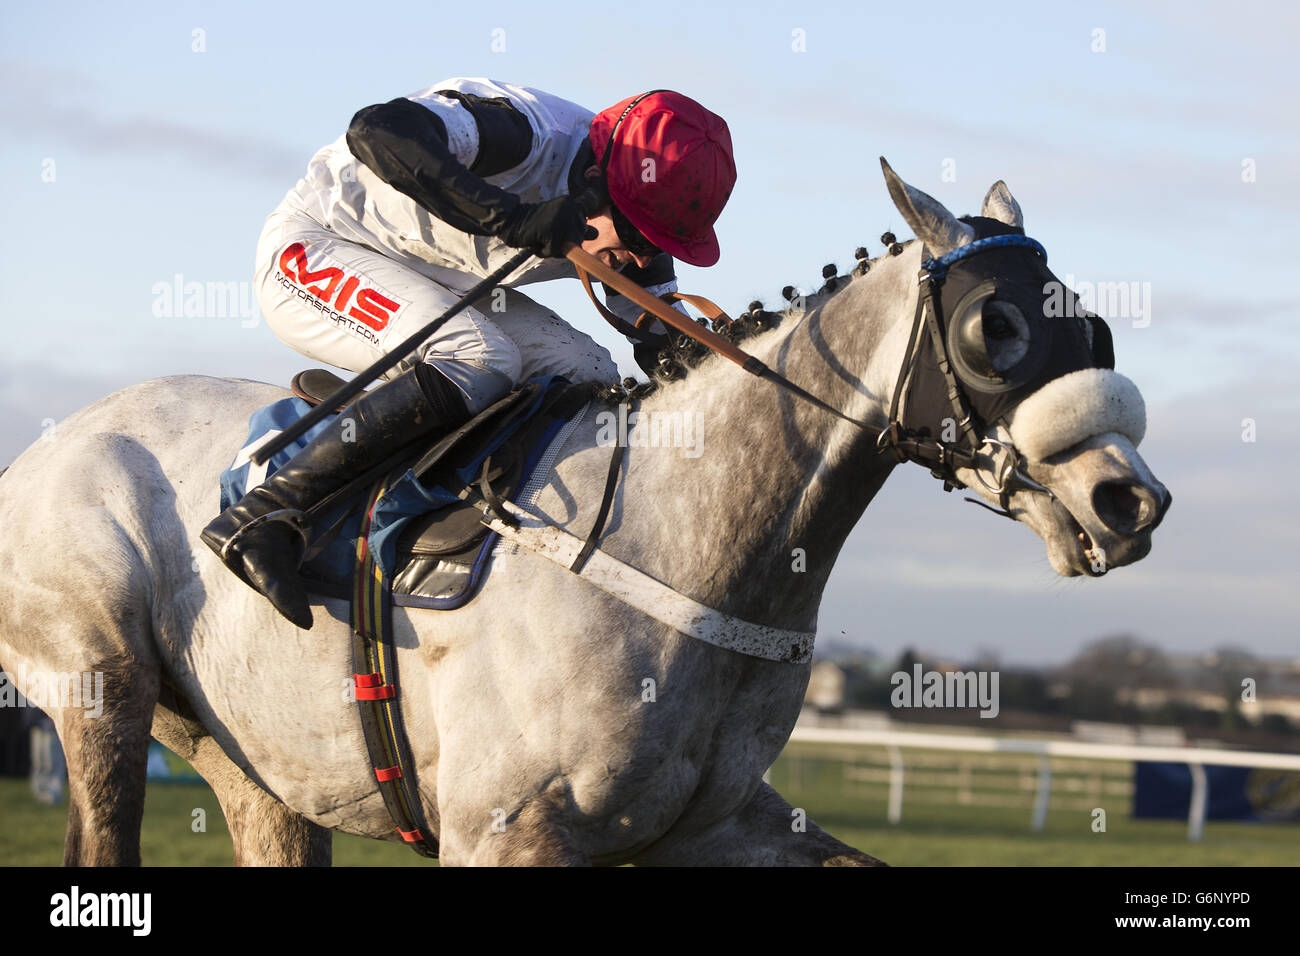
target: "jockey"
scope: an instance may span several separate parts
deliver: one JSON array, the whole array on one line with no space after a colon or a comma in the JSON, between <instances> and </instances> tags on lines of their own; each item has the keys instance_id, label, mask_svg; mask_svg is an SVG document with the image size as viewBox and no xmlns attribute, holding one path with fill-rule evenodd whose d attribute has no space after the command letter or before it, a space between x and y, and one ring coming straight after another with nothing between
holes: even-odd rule
<instances>
[{"instance_id":1,"label":"jockey","mask_svg":"<svg viewBox=\"0 0 1300 956\"><path fill-rule=\"evenodd\" d=\"M618 370L606 350L513 287L577 273L563 252L574 243L657 296L677 290L673 259L708 267L720 257L714 227L735 182L730 132L722 119L683 94L656 89L593 115L578 105L536 90L485 79L453 79L357 113L346 134L314 155L306 174L267 220L257 248L256 275L260 305L271 329L281 340L312 359L359 371L458 301L463 293L522 248L537 253L501 286L447 322L389 373L387 383L362 395L306 448L208 525L200 536L229 567L300 628L311 628L312 612L296 572L310 531L302 518L307 508L408 443L442 436L504 396L519 380L559 374L574 382L617 382ZM626 322L640 313L633 303L606 287L607 307Z\"/></svg>"}]
</instances>

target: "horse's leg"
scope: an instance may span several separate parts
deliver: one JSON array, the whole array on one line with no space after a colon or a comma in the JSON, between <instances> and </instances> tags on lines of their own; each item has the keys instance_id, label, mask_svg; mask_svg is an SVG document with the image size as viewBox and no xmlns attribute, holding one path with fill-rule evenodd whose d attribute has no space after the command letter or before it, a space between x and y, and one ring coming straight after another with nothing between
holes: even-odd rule
<instances>
[{"instance_id":1,"label":"horse's leg","mask_svg":"<svg viewBox=\"0 0 1300 956\"><path fill-rule=\"evenodd\" d=\"M212 788L222 809L234 843L234 863L239 866L330 866L332 861L332 833L291 810L252 781L224 752L195 718L187 704L165 687L153 720L153 735L179 756L187 760Z\"/></svg>"},{"instance_id":2,"label":"horse's leg","mask_svg":"<svg viewBox=\"0 0 1300 956\"><path fill-rule=\"evenodd\" d=\"M440 861L443 865L498 866L587 866L590 861L573 840L565 818L566 802L562 792L549 790L529 799L509 814L503 808L486 808L470 813L440 808L441 826L441 844Z\"/></svg>"},{"instance_id":3,"label":"horse's leg","mask_svg":"<svg viewBox=\"0 0 1300 956\"><path fill-rule=\"evenodd\" d=\"M672 832L632 860L638 865L775 866L883 866L882 862L835 839L790 805L769 785L762 782L749 803L731 816L709 827L679 834Z\"/></svg>"},{"instance_id":4,"label":"horse's leg","mask_svg":"<svg viewBox=\"0 0 1300 956\"><path fill-rule=\"evenodd\" d=\"M330 866L332 861L332 833L293 811L269 794L231 764L232 773L221 775L213 785L234 842L234 861L237 866ZM208 738L212 749L217 749L214 741Z\"/></svg>"},{"instance_id":5,"label":"horse's leg","mask_svg":"<svg viewBox=\"0 0 1300 956\"><path fill-rule=\"evenodd\" d=\"M70 866L138 866L140 862L140 832L144 806L147 757L150 740L150 719L158 689L157 661L132 661L99 670L103 676L101 714L85 708L63 707L54 714L68 769L69 817L63 864Z\"/></svg>"}]
</instances>

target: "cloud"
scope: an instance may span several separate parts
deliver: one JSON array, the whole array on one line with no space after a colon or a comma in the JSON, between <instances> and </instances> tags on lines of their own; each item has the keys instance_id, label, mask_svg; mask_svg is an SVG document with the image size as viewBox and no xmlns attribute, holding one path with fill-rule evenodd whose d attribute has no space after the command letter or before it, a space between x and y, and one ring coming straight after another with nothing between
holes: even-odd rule
<instances>
[{"instance_id":1,"label":"cloud","mask_svg":"<svg viewBox=\"0 0 1300 956\"><path fill-rule=\"evenodd\" d=\"M80 147L96 154L146 155L152 159L169 157L221 168L240 175L283 182L301 173L305 165L302 150L241 132L229 132L157 115L116 116L86 103L84 93L96 85L88 78L35 68L19 61L0 62L0 85L7 93L0 101L0 128L7 129L9 139L52 139Z\"/></svg>"}]
</instances>

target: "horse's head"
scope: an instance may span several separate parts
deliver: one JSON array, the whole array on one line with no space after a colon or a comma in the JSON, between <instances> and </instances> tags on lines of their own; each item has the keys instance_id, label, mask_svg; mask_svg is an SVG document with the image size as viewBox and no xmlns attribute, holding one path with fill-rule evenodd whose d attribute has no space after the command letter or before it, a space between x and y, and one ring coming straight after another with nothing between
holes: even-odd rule
<instances>
[{"instance_id":1,"label":"horse's head","mask_svg":"<svg viewBox=\"0 0 1300 956\"><path fill-rule=\"evenodd\" d=\"M1024 235L1022 210L1003 182L996 182L985 196L980 216L958 219L936 200L903 182L882 159L889 192L899 211L925 247L913 345L902 374L906 380L891 415L909 433L923 435L918 458L946 473L1036 532L1045 541L1051 566L1062 576L1093 575L1141 559L1150 551L1152 533L1168 509L1172 495L1152 474L1136 449L1146 428L1142 395L1131 381L1115 372L1110 333L1102 319L1078 307L1077 297L1049 271L1042 247Z\"/></svg>"}]
</instances>

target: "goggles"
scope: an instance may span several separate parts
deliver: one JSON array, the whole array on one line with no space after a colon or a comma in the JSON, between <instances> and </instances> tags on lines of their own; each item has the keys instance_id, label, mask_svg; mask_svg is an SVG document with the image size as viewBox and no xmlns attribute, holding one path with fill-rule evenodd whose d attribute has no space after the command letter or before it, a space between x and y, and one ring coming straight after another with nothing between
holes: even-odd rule
<instances>
[{"instance_id":1,"label":"goggles","mask_svg":"<svg viewBox=\"0 0 1300 956\"><path fill-rule=\"evenodd\" d=\"M610 207L615 230L623 246L634 255L642 257L654 257L660 254L662 250L645 237L618 208L611 200Z\"/></svg>"}]
</instances>

